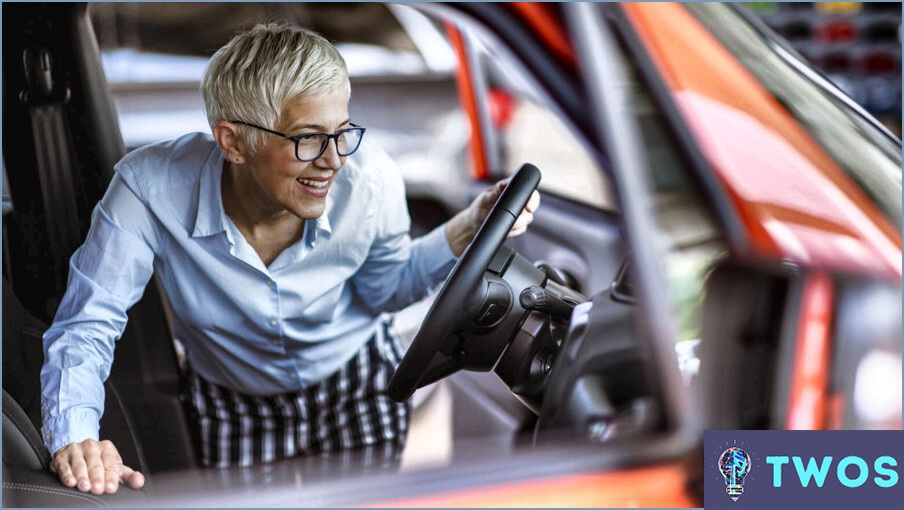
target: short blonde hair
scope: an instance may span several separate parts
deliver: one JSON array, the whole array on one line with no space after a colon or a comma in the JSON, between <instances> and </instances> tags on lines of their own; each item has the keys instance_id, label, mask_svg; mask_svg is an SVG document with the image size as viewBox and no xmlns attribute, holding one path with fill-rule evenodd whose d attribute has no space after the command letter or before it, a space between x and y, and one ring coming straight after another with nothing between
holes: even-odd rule
<instances>
[{"instance_id":1,"label":"short blonde hair","mask_svg":"<svg viewBox=\"0 0 904 510\"><path fill-rule=\"evenodd\" d=\"M210 128L222 120L239 120L274 129L279 125L281 114L291 100L336 90L344 86L350 93L350 88L345 61L331 43L315 32L293 25L272 23L258 25L236 36L212 56L202 78L201 91ZM239 125L239 130L252 156L263 141L264 132Z\"/></svg>"}]
</instances>

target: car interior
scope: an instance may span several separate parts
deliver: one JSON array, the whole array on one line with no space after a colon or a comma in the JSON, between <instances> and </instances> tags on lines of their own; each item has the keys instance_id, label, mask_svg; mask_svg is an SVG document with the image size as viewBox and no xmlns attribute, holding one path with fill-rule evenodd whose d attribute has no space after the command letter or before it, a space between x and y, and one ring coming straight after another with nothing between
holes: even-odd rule
<instances>
[{"instance_id":1,"label":"car interior","mask_svg":"<svg viewBox=\"0 0 904 510\"><path fill-rule=\"evenodd\" d=\"M806 272L791 266L736 259L739 228L710 178L702 176L701 161L638 44L618 11L605 17L618 35L615 47L626 64L627 94L650 171L647 193L656 230L640 245L628 241L625 211L635 204L620 203L610 158L595 140L600 121L584 103L586 93L574 61L555 44L543 45L534 25L511 21L531 18L516 7L475 3L456 7L417 6L434 29L440 26L467 73L447 69L431 76L352 77L366 92L353 96L351 107L370 131L399 132L413 140L414 124L389 120L391 95L427 82L431 92L417 100L437 105L432 145L442 146L447 163L433 163L439 156L398 158L424 174L462 167L444 183L407 180L413 236L437 226L493 181L512 175L513 183L447 281L417 313L408 351L393 379L391 396L403 401L414 393L430 404L442 390L450 394L451 447L443 463L492 456L503 468L469 466L468 475L439 475L441 489L457 481L496 476L515 477L523 467L514 454L537 449L548 473L640 466L646 462L683 460L700 452L703 428L782 428L788 408L786 397ZM114 441L126 464L148 475L145 489L98 496L63 487L48 468L50 459L41 439L40 369L43 359L41 339L66 288L69 258L87 233L94 204L104 195L116 162L139 142L126 142L120 128L126 96L141 97L136 85L109 84L98 36L123 21L98 29L103 17L119 20L111 5L136 11L138 4L4 4L3 89L3 499L10 506L124 506L149 501L141 497L177 497L163 481L180 476L182 485L205 491L207 499L153 500L155 504L225 504L223 489L243 486L249 494L263 485L299 486L346 472L347 459L309 459L303 472L282 464L251 470L201 470L179 391L182 382L164 294L152 280L129 316L108 381L100 437ZM506 240L507 226L535 186L542 192L542 205L526 235ZM648 319L653 300L673 311L676 348L658 349L662 326ZM669 291L652 297L641 250L664 254L660 266ZM328 29L332 5L324 4L292 19ZM855 297L865 284L854 277L841 287L841 310L857 310ZM480 143L438 135L467 123ZM314 493L306 504L348 502L349 495ZM375 4L363 4L360 11L349 10L349 23L367 23ZM737 373L761 375L739 388L724 382ZM569 440L568 465L548 449ZM385 474L387 467L369 456L363 470ZM234 19L247 19L246 4L235 4ZM690 473L688 486L699 494L699 473ZM428 474L411 473L407 481L427 480ZM440 194L450 181L459 184L453 193ZM181 83L158 86L161 91L186 87ZM192 3L202 19L210 8ZM524 129L528 125L545 125L543 133ZM252 505L287 501L255 499ZM418 109L415 122L426 123Z\"/></svg>"},{"instance_id":2,"label":"car interior","mask_svg":"<svg viewBox=\"0 0 904 510\"><path fill-rule=\"evenodd\" d=\"M49 456L40 439L41 411L39 372L43 359L41 338L53 315L67 281L68 258L86 234L92 207L103 195L114 165L125 151L98 57L96 39L86 16L87 4L65 4L41 16L42 5L12 7L23 22L19 35L6 37L5 58L16 60L21 69L4 77L4 177L9 181L12 209L3 213L3 331L4 445L19 444L22 450L4 449L4 480L24 494L47 496L28 504L63 506L100 503L95 496L75 492L49 480ZM141 301L130 311L130 325L117 350L115 366L106 384L105 412L101 424L103 434L118 446L125 463L147 472L193 466L195 461L177 392L179 383L175 354L157 285L149 285ZM26 459L32 469L18 469Z\"/></svg>"},{"instance_id":3,"label":"car interior","mask_svg":"<svg viewBox=\"0 0 904 510\"><path fill-rule=\"evenodd\" d=\"M599 442L665 428L646 359L649 354L638 336L631 277L617 209L604 182L595 182L592 201L606 200L605 205L574 199L581 186L563 187L555 174L545 175L543 206L528 234L496 249L503 239L495 239L476 275L496 273L500 288L511 286L502 302L475 303L476 308L495 308L461 346L428 329L421 335L439 342L432 352L459 348L453 363L409 384L398 396L403 399L418 387L467 367L452 378L455 438L495 437L500 452L575 431ZM48 9L40 5L17 4L6 7L4 58L4 170L11 202L3 217L3 280L4 496L31 506L95 506L112 500L63 488L48 471L49 456L40 439L40 392L41 338L65 289L69 257L87 232L92 209L112 176L113 164L126 152L106 80L87 4L64 4ZM100 436L117 444L125 463L150 475L146 491L154 491L153 474L198 467L178 393L180 376L167 320L166 301L153 283L129 313L129 325L117 344L116 360L108 382ZM479 37L467 40L479 86L502 90L526 122L559 118L536 106L549 101L537 92L544 89L523 69L512 70L486 50L493 40ZM500 143L491 146L495 155L490 177L511 174L513 162L534 159L528 150L534 145L509 126L492 126ZM685 199L690 190L663 166L661 215L694 214L693 201ZM444 219L445 207L416 196L409 204L417 227L425 231ZM585 165L592 174L601 175L590 154L578 162L555 163L555 155L543 167ZM685 239L686 246L700 247L715 242L704 234L705 240ZM659 125L651 121L647 136L666 136ZM504 334L495 325L509 307L520 312L505 314ZM575 143L573 134L558 133L560 144ZM576 92L567 89L558 91L566 100ZM482 340L493 339L493 349L488 353ZM589 315L580 305L593 301ZM553 370L553 364L568 365L568 369ZM493 367L504 385L488 372ZM560 152L573 159L574 149ZM600 336L605 342L583 341ZM509 292L521 295L513 303ZM504 349L503 363L495 363Z\"/></svg>"}]
</instances>

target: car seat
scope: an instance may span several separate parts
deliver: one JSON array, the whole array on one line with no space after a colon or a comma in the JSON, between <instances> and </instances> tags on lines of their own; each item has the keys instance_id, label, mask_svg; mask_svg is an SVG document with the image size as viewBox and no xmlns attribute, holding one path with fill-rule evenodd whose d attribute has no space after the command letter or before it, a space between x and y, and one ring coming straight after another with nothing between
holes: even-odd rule
<instances>
[{"instance_id":1,"label":"car seat","mask_svg":"<svg viewBox=\"0 0 904 510\"><path fill-rule=\"evenodd\" d=\"M41 424L40 401L40 370L43 362L42 335L47 326L25 310L4 277L3 282L3 329L2 333L3 355L3 498L4 506L39 506L44 507L109 506L109 500L64 487L49 469L51 458L38 432ZM108 382L105 414L101 424L102 436L113 440L126 464L147 471L147 466L124 407L119 402L118 393Z\"/></svg>"}]
</instances>

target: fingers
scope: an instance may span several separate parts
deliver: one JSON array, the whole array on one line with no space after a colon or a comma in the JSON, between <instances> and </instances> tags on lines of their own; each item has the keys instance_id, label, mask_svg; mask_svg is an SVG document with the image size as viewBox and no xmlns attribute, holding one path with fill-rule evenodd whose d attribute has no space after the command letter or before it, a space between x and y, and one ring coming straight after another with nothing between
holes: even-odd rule
<instances>
[{"instance_id":1,"label":"fingers","mask_svg":"<svg viewBox=\"0 0 904 510\"><path fill-rule=\"evenodd\" d=\"M122 464L122 459L114 445L109 441L98 442L90 439L80 443L72 443L57 452L51 464L51 470L59 475L61 482L68 487L76 487L83 492L90 492L94 494L113 493L117 492L120 483L125 483L135 490L143 487L145 480L143 475Z\"/></svg>"},{"instance_id":2,"label":"fingers","mask_svg":"<svg viewBox=\"0 0 904 510\"><path fill-rule=\"evenodd\" d=\"M525 207L525 210L530 213L534 212L539 208L540 202L540 194L536 190L533 191L529 200Z\"/></svg>"},{"instance_id":3,"label":"fingers","mask_svg":"<svg viewBox=\"0 0 904 510\"><path fill-rule=\"evenodd\" d=\"M493 185L485 190L477 200L472 204L470 217L474 232L476 232L509 182L510 178L497 182ZM533 213L539 208L540 202L540 195L535 189L532 193L524 209L515 222L507 237L515 237L521 235L526 231L527 227L533 220Z\"/></svg>"},{"instance_id":4,"label":"fingers","mask_svg":"<svg viewBox=\"0 0 904 510\"><path fill-rule=\"evenodd\" d=\"M84 458L87 468L87 475L90 481L90 491L94 494L101 494L105 492L105 484L106 472L105 467L101 459L101 450L99 443L93 442L87 445L83 448ZM81 489L82 485L80 480L79 487Z\"/></svg>"},{"instance_id":5,"label":"fingers","mask_svg":"<svg viewBox=\"0 0 904 510\"><path fill-rule=\"evenodd\" d=\"M508 184L509 179L498 181L498 182L488 190L492 196L493 204ZM525 207L528 212L533 212L537 210L540 204L540 194L534 189Z\"/></svg>"},{"instance_id":6,"label":"fingers","mask_svg":"<svg viewBox=\"0 0 904 510\"><path fill-rule=\"evenodd\" d=\"M100 456L104 471L104 491L110 494L115 493L118 488L124 466L123 466L121 458L117 450L109 441L102 443L101 455Z\"/></svg>"},{"instance_id":7,"label":"fingers","mask_svg":"<svg viewBox=\"0 0 904 510\"><path fill-rule=\"evenodd\" d=\"M536 211L539 206L540 200L540 196L538 192L534 191L524 209L516 220L507 237L516 237L526 232L528 226L533 220L533 212Z\"/></svg>"},{"instance_id":8,"label":"fingers","mask_svg":"<svg viewBox=\"0 0 904 510\"><path fill-rule=\"evenodd\" d=\"M501 195L508 183L509 179L505 179L498 181L488 188L482 194L482 198L488 207L492 207Z\"/></svg>"},{"instance_id":9,"label":"fingers","mask_svg":"<svg viewBox=\"0 0 904 510\"><path fill-rule=\"evenodd\" d=\"M139 489L143 487L145 482L144 476L139 472L133 470L127 466L123 466L122 474L121 478L122 482L127 484L130 488L135 489Z\"/></svg>"},{"instance_id":10,"label":"fingers","mask_svg":"<svg viewBox=\"0 0 904 510\"><path fill-rule=\"evenodd\" d=\"M527 229L528 225L533 221L533 214L525 209L519 216L515 222L512 228L508 233L507 238L516 237L523 234Z\"/></svg>"},{"instance_id":11,"label":"fingers","mask_svg":"<svg viewBox=\"0 0 904 510\"><path fill-rule=\"evenodd\" d=\"M497 182L485 191L483 198L483 207L490 209L495 203L501 195L507 184L507 180L503 180Z\"/></svg>"},{"instance_id":12,"label":"fingers","mask_svg":"<svg viewBox=\"0 0 904 510\"><path fill-rule=\"evenodd\" d=\"M526 227L522 228L514 228L508 233L506 237L508 238L512 238L517 237L525 233L527 229Z\"/></svg>"},{"instance_id":13,"label":"fingers","mask_svg":"<svg viewBox=\"0 0 904 510\"><path fill-rule=\"evenodd\" d=\"M66 460L58 460L56 456L51 465L51 470L59 475L61 482L66 486L71 488L75 486L77 482L77 478L74 475L67 456L61 456L58 458Z\"/></svg>"},{"instance_id":14,"label":"fingers","mask_svg":"<svg viewBox=\"0 0 904 510\"><path fill-rule=\"evenodd\" d=\"M88 467L81 444L69 445L73 447L68 449L65 454L67 458L66 461L71 468L72 474L76 480L76 485L79 490L83 492L87 492L91 490L91 483L88 471Z\"/></svg>"}]
</instances>

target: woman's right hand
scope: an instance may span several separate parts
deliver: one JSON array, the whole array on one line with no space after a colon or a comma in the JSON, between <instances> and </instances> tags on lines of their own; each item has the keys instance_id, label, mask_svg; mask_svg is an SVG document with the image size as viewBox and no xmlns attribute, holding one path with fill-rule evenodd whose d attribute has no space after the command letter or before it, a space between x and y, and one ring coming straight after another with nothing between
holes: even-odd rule
<instances>
[{"instance_id":1,"label":"woman's right hand","mask_svg":"<svg viewBox=\"0 0 904 510\"><path fill-rule=\"evenodd\" d=\"M68 487L77 487L79 491L97 494L107 493L112 494L118 490L119 484L123 483L134 489L140 489L145 484L145 478L141 473L123 465L121 457L113 443L108 440L98 442L91 438L80 443L72 443L60 449L55 453L50 467L53 472L58 474L62 483Z\"/></svg>"}]
</instances>

